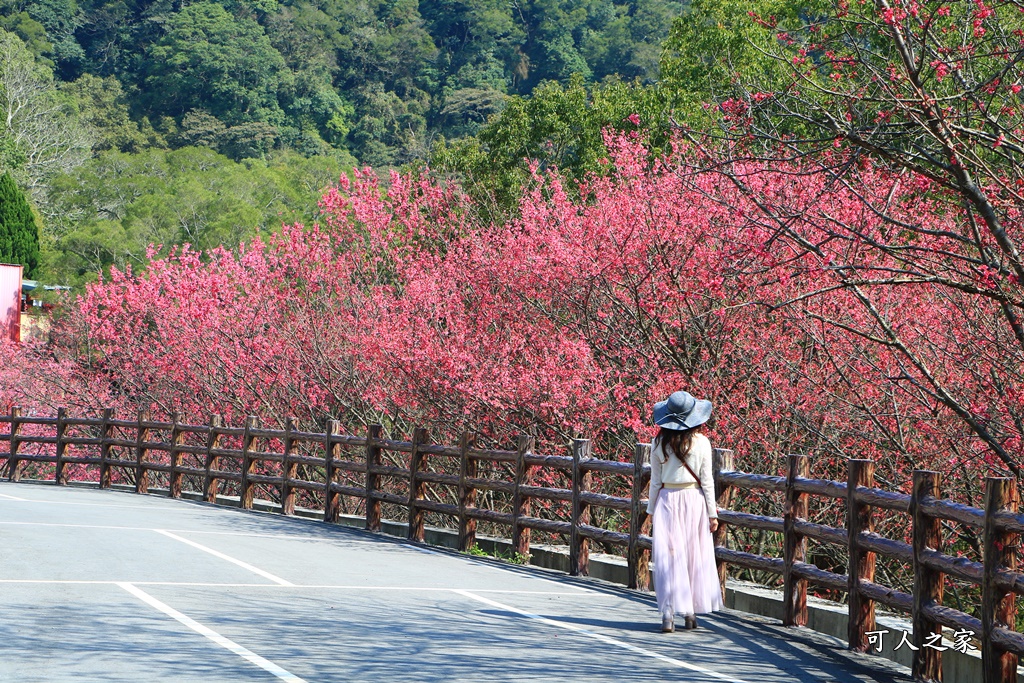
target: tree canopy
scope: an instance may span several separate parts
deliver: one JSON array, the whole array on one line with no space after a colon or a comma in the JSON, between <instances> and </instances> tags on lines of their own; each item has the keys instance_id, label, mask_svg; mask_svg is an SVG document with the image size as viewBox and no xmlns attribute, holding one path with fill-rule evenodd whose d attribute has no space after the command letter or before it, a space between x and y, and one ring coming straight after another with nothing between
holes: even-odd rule
<instances>
[{"instance_id":1,"label":"tree canopy","mask_svg":"<svg viewBox=\"0 0 1024 683\"><path fill-rule=\"evenodd\" d=\"M136 154L108 150L69 174L56 178L53 188L52 246L47 255L48 265L64 284L79 284L93 280L110 266L144 268L150 244L157 246L158 254L185 242L198 250L224 245L232 247L253 236L267 237L284 223L310 222L316 218L316 199L323 189L336 182L343 168L342 162L318 158L309 160L293 152L267 161L253 159L238 163L209 149L192 147L171 151L152 149Z\"/></svg>"},{"instance_id":2,"label":"tree canopy","mask_svg":"<svg viewBox=\"0 0 1024 683\"><path fill-rule=\"evenodd\" d=\"M135 0L1 0L0 26L18 36L44 67L53 69L58 81L70 83L88 75L87 86L112 91L112 77L128 95L131 118L141 125L145 119L171 147L188 146L196 136L197 117L229 137L215 148L237 159L264 155L272 148L290 148L308 155L346 149L367 165L392 165L427 157L432 140L439 134L449 139L473 134L509 95L526 95L544 81L566 82L574 73L595 82L609 76L655 82L661 45L685 4L682 0L530 0L512 5L491 0L373 0L364 3L300 0L206 0L197 3L143 2Z\"/></svg>"},{"instance_id":3,"label":"tree canopy","mask_svg":"<svg viewBox=\"0 0 1024 683\"><path fill-rule=\"evenodd\" d=\"M10 174L5 172L0 178L0 263L20 264L24 266L24 275L30 278L34 276L39 263L39 244L38 229L30 205Z\"/></svg>"}]
</instances>

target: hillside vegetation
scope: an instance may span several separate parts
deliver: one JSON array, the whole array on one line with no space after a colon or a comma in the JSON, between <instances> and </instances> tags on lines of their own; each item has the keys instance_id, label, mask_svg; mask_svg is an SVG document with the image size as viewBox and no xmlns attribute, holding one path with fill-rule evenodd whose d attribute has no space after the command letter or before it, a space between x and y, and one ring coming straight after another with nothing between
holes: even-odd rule
<instances>
[{"instance_id":1,"label":"hillside vegetation","mask_svg":"<svg viewBox=\"0 0 1024 683\"><path fill-rule=\"evenodd\" d=\"M186 3L138 0L3 0L0 4L0 82L6 127L0 131L0 171L10 171L44 217L41 273L50 280L81 285L109 265L142 264L147 244L231 245L289 221L314 219L318 194L344 170L359 164L382 168L427 162L451 141L471 137L513 97L527 96L545 82L592 84L608 79L651 84L657 79L662 44L685 4L677 0L531 0L509 3L486 0L397 0L364 2L289 0L231 0Z\"/></svg>"}]
</instances>

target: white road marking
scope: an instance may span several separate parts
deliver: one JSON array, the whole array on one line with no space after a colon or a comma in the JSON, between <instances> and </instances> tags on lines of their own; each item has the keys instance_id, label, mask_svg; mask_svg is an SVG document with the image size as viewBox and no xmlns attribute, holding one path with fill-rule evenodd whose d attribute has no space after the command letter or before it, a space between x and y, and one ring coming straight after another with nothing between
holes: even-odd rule
<instances>
[{"instance_id":1,"label":"white road marking","mask_svg":"<svg viewBox=\"0 0 1024 683\"><path fill-rule=\"evenodd\" d=\"M128 531L156 531L156 529L152 528L117 525L97 525L41 522L29 521L0 521L0 525L21 526L38 526L49 527L72 528L106 529Z\"/></svg>"},{"instance_id":2,"label":"white road marking","mask_svg":"<svg viewBox=\"0 0 1024 683\"><path fill-rule=\"evenodd\" d=\"M455 593L491 606L516 613L527 618L538 621L547 625L572 631L607 644L614 646L682 668L697 672L714 678L732 683L746 683L741 680L649 650L588 630L573 624L546 618L475 594L467 590L453 589Z\"/></svg>"},{"instance_id":3,"label":"white road marking","mask_svg":"<svg viewBox=\"0 0 1024 683\"><path fill-rule=\"evenodd\" d=\"M254 532L220 531L201 529L163 529L168 532L175 533L201 534L238 537L280 539L313 542L325 542L324 538L309 535L297 534L277 534ZM139 527L120 525L79 524L30 521L0 521L0 525L37 526L67 528L102 529L130 531L158 531L153 527ZM358 542L364 545L372 545L378 540L371 538L343 537L346 542ZM395 537L384 536L381 538L396 542L402 540ZM353 527L338 526L339 529L349 529Z\"/></svg>"},{"instance_id":4,"label":"white road marking","mask_svg":"<svg viewBox=\"0 0 1024 683\"><path fill-rule=\"evenodd\" d=\"M169 616L215 643L283 680L289 683L307 683L306 681L222 635L186 616L138 588L131 583L117 582L119 586L142 601Z\"/></svg>"},{"instance_id":5,"label":"white road marking","mask_svg":"<svg viewBox=\"0 0 1024 683\"><path fill-rule=\"evenodd\" d=\"M0 494L0 498L8 498L13 501L37 504L53 505L76 506L124 509L154 509L154 505L128 505L95 503L85 503L66 501L45 500L16 498Z\"/></svg>"},{"instance_id":6,"label":"white road marking","mask_svg":"<svg viewBox=\"0 0 1024 683\"><path fill-rule=\"evenodd\" d=\"M206 546L191 541L168 531L159 529L154 529L156 532L208 553L220 559L225 560L283 586L294 586L295 584L274 575L235 558L226 555Z\"/></svg>"},{"instance_id":7,"label":"white road marking","mask_svg":"<svg viewBox=\"0 0 1024 683\"><path fill-rule=\"evenodd\" d=\"M21 521L0 521L0 525L36 526L67 528L105 529L109 530L159 532L233 562L238 562L206 547L174 535L176 533L200 534L242 537L280 539L311 542L324 542L325 539L302 535L290 534L271 534L248 532L217 531L194 529L174 530L114 525L98 525ZM436 551L386 536L387 540L398 540L401 547L414 549L418 551L443 557L450 554ZM568 589L582 594L591 592L585 587L566 585L540 576L533 579L553 584L561 589ZM356 541L365 544L374 544L374 538L357 538L345 537L346 542ZM260 574L261 570L242 564L248 569ZM271 579L279 583L284 580L275 577ZM339 526L339 530L351 527ZM479 566L490 566L482 562ZM508 592L500 589L494 592ZM292 585L286 582L281 585ZM501 571L500 567L494 568Z\"/></svg>"},{"instance_id":8,"label":"white road marking","mask_svg":"<svg viewBox=\"0 0 1024 683\"><path fill-rule=\"evenodd\" d=\"M66 528L101 529L129 531L158 531L159 529L152 527L140 527L120 525L80 524L30 521L0 521L0 525L35 526ZM268 534L252 532L216 531L197 529L164 529L172 533L183 533L262 538L290 539L294 540L319 541L324 539L294 534Z\"/></svg>"},{"instance_id":9,"label":"white road marking","mask_svg":"<svg viewBox=\"0 0 1024 683\"><path fill-rule=\"evenodd\" d=\"M316 536L300 534L294 534L230 531L221 531L195 528L197 529L162 529L167 532L242 537L278 539L313 542L325 542L324 538ZM30 521L0 521L0 525L43 526L52 527L106 529L143 531L158 531L156 527L139 527L120 525L108 525L61 523ZM417 548L414 543L410 543L398 537L383 535L378 538L350 536L340 536L336 538L351 542L357 542L363 545L373 545L382 540L397 542L404 547L411 547L426 553L441 555L446 554L425 548ZM332 525L331 529L363 531L359 528L340 525ZM152 509L145 506L140 506L144 509Z\"/></svg>"},{"instance_id":10,"label":"white road marking","mask_svg":"<svg viewBox=\"0 0 1024 683\"><path fill-rule=\"evenodd\" d=\"M458 589L448 586L385 586L363 585L313 585L250 583L179 582L169 581L130 581L131 585L142 586L192 587L203 588L241 588L314 590L386 591L450 592ZM42 579L0 579L0 584L46 584L69 585L120 585L126 582L110 580L64 580ZM571 596L582 597L578 591L568 592L506 589L475 589L471 591L478 593L498 593L524 595Z\"/></svg>"},{"instance_id":11,"label":"white road marking","mask_svg":"<svg viewBox=\"0 0 1024 683\"><path fill-rule=\"evenodd\" d=\"M132 581L128 583L135 585L169 586L186 587L241 587L264 588L282 588L282 586L271 584L216 583L189 582ZM110 580L66 580L44 579L0 579L0 584L46 584L69 585L112 585L119 586L127 582Z\"/></svg>"},{"instance_id":12,"label":"white road marking","mask_svg":"<svg viewBox=\"0 0 1024 683\"><path fill-rule=\"evenodd\" d=\"M215 535L293 540L323 542L323 538L307 535L279 533L252 532L232 531L224 531L201 529L188 529L184 530L170 529L168 530L177 533L187 533ZM355 529L362 532L362 529L357 527L350 527L338 525L331 528L344 529ZM364 542L363 539L349 538L345 538L346 541L353 540ZM320 523L318 520L306 520L308 521ZM371 539L366 539L365 543L371 543Z\"/></svg>"}]
</instances>

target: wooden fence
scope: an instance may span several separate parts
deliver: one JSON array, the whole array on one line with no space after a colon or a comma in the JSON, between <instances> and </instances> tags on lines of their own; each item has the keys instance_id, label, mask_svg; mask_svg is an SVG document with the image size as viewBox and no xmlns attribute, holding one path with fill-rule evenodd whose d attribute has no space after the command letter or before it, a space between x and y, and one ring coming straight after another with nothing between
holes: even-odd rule
<instances>
[{"instance_id":1,"label":"wooden fence","mask_svg":"<svg viewBox=\"0 0 1024 683\"><path fill-rule=\"evenodd\" d=\"M478 520L506 528L517 553L529 554L531 529L568 536L571 575L587 575L590 540L625 546L629 587L646 589L651 538L640 531L645 520L649 445L638 444L630 463L591 458L589 440L573 440L570 456L537 455L532 437L520 436L515 450L479 449L467 433L456 447L430 443L426 429L415 429L411 441L387 440L378 424L369 427L365 436L342 435L338 421L331 421L323 433L299 431L291 418L283 430L261 428L251 416L242 427L225 427L217 416L203 426L152 420L145 414L123 421L107 408L99 418L69 417L63 409L54 417L24 416L17 407L0 420L10 428L0 436L10 447L0 452L8 479L18 481L25 463L53 463L54 483L67 484L69 465L98 467L98 487L110 487L115 470L130 474L138 493L147 493L151 472L166 474L168 495L180 498L184 479L202 483L201 497L215 503L222 482L234 482L241 508L252 508L255 485L276 486L282 514L294 514L297 490L322 495L325 521L336 522L340 513L339 496L365 500L366 529L380 531L382 502L406 509L409 540L424 541L424 513L447 515L458 528L460 550L473 547ZM715 449L714 467L720 524L714 538L723 589L728 564L782 575L785 625L806 625L808 584L848 592L850 649L869 651L877 603L911 614L914 678L925 681L941 681L941 650L934 646L944 627L973 634L981 644L985 683L1016 683L1017 656L1024 654L1024 636L1015 631L1016 595L1024 592L1024 574L1016 571L1017 538L1024 530L1015 480L987 477L984 510L940 499L940 473L915 470L911 495L874 488L872 461L849 459L847 482L811 479L807 456L789 455L786 477L732 471L732 451ZM725 547L728 526L782 533L783 557L766 557ZM943 553L943 519L981 529L984 561L980 563ZM942 604L944 575L981 586L980 619ZM784 516L771 518L728 509L738 491L772 491L783 496ZM804 561L808 539L847 548L849 575L828 572ZM874 582L877 555L896 559L914 571L911 595ZM836 528L807 522L811 495L845 501L846 528ZM873 531L874 511L909 515L912 544L883 537ZM632 482L629 498L590 491L593 472L625 477ZM601 507L628 514L628 533L591 525L590 509ZM511 500L511 513L478 507L478 491L496 491ZM535 516L533 501L553 501L568 506L568 520ZM540 469L558 470L572 483L567 489L535 485ZM481 462L507 463L512 481L478 476ZM428 461L439 456L459 459L459 475L430 470ZM427 484L449 487L456 504L430 499ZM296 469L303 464L323 473L321 483L298 478ZM383 463L383 453L409 454L407 468ZM259 451L254 446L258 440L280 444L280 451ZM381 484L384 478L402 480L402 494ZM339 482L341 473L362 477L362 486ZM280 476L257 473L259 465L279 466ZM224 437L235 438L239 448L222 448ZM74 428L93 430L91 437L69 434ZM206 440L203 445L186 444L188 434ZM154 451L168 454L162 463L150 460ZM341 458L354 450L360 455L355 461ZM300 446L321 455L300 454ZM121 458L115 449L132 453ZM23 449L37 443L33 453ZM182 461L191 454L193 465Z\"/></svg>"}]
</instances>

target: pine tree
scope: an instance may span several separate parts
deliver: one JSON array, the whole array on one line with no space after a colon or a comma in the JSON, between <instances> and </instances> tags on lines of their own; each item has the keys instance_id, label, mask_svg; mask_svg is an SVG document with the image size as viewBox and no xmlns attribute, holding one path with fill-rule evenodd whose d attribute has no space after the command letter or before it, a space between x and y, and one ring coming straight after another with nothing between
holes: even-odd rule
<instances>
[{"instance_id":1,"label":"pine tree","mask_svg":"<svg viewBox=\"0 0 1024 683\"><path fill-rule=\"evenodd\" d=\"M30 206L24 194L18 187L9 173L4 173L0 178L0 263L23 264L25 277L32 277L38 265L39 257L39 247L38 232Z\"/></svg>"}]
</instances>

